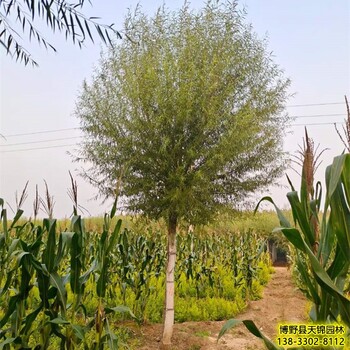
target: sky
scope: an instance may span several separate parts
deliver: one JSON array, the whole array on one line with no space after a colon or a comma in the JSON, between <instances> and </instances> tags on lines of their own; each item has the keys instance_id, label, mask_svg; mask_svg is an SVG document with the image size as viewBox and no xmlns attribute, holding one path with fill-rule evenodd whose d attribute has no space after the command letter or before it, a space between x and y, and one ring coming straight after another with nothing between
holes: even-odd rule
<instances>
[{"instance_id":1,"label":"sky","mask_svg":"<svg viewBox=\"0 0 350 350\"><path fill-rule=\"evenodd\" d=\"M24 38L24 45L39 64L38 69L13 61L0 47L0 132L6 139L0 138L0 198L4 198L15 210L15 192L20 193L28 180L28 198L23 207L26 216L32 215L32 204L37 183L40 193L44 195L44 180L46 180L55 202L54 215L59 218L68 217L72 214L72 206L67 191L70 185L69 170L78 182L79 204L86 208L91 215L100 215L110 208L110 203L101 204L101 201L92 199L98 192L77 175L82 164L73 163L68 153L77 149L80 138L79 122L73 115L76 101L84 79L89 81L98 62L103 45L97 40L80 49L58 33L53 36L41 22L40 31L57 48L57 53L49 51ZM251 23L259 38L268 37L268 50L273 53L274 61L281 67L292 82L289 92L292 96L286 104L289 115L295 117L284 138L284 150L294 155L302 141L305 124L316 146L320 143L320 150L327 148L322 157L322 161L315 178L323 181L325 167L344 149L332 123L337 122L339 129L346 115L344 95L350 95L350 3L346 0L329 1L323 0L241 0L238 6L247 10L246 22ZM87 1L83 11L86 15L101 17L101 22L108 24L115 23L115 28L122 30L123 19L129 8L134 9L138 2L144 11L152 15L163 2L154 0L128 1L94 0L91 7ZM273 187L262 194L272 196L279 206L287 208L286 187ZM164 3L168 8L176 10L183 5L183 1L173 0ZM293 170L286 170L293 182L299 187L299 177ZM195 9L202 8L204 1L190 1L190 6ZM286 178L280 178L279 185L286 186Z\"/></svg>"}]
</instances>

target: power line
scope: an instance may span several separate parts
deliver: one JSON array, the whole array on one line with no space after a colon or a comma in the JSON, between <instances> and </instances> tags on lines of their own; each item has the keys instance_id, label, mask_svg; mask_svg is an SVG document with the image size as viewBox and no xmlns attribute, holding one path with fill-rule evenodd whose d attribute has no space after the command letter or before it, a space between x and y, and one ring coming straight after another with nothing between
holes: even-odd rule
<instances>
[{"instance_id":1,"label":"power line","mask_svg":"<svg viewBox=\"0 0 350 350\"><path fill-rule=\"evenodd\" d=\"M54 148L69 147L78 145L76 144L67 144L65 145L59 145L43 147L32 148L20 149L16 150L0 151L0 153L8 153L14 152L29 151L34 150L49 149Z\"/></svg>"},{"instance_id":2,"label":"power line","mask_svg":"<svg viewBox=\"0 0 350 350\"><path fill-rule=\"evenodd\" d=\"M33 135L37 134L50 133L66 131L75 130L79 130L82 128L76 127L75 128L57 129L48 130L42 131L38 131L26 133L13 134L9 135L3 135L5 138L21 136Z\"/></svg>"},{"instance_id":3,"label":"power line","mask_svg":"<svg viewBox=\"0 0 350 350\"><path fill-rule=\"evenodd\" d=\"M327 122L323 123L314 123L298 124L292 124L289 126L310 126L327 125L342 124L344 123L338 122Z\"/></svg>"},{"instance_id":4,"label":"power line","mask_svg":"<svg viewBox=\"0 0 350 350\"><path fill-rule=\"evenodd\" d=\"M81 130L81 127L75 127L73 128L55 129L39 131L6 135L0 135L6 138L33 135L51 133L67 131L76 130ZM290 117L292 118L313 118L326 117L343 116L347 115L343 113L337 113L335 114L326 114L304 115L296 115ZM0 145L1 146L10 146L30 144L56 141L80 138L81 136L77 137L71 137L55 139L38 141L27 142L11 144L7 145ZM313 106L336 105L340 105L345 103L343 102L331 102L327 103L304 104L296 105L290 105L286 107L304 107ZM291 126L297 126L320 125L327 125L334 124L334 122L330 122L326 123L318 123L296 124L291 124ZM52 146L55 147L62 147L60 146ZM38 149L43 149L41 148L35 148ZM6 152L11 152L9 151L3 151ZM27 150L32 150L31 148Z\"/></svg>"},{"instance_id":5,"label":"power line","mask_svg":"<svg viewBox=\"0 0 350 350\"><path fill-rule=\"evenodd\" d=\"M347 115L343 113L340 113L336 114L323 114L307 115L301 115L289 116L292 118L312 118L323 117L340 116L345 116Z\"/></svg>"},{"instance_id":6,"label":"power line","mask_svg":"<svg viewBox=\"0 0 350 350\"><path fill-rule=\"evenodd\" d=\"M334 105L343 105L346 103L342 102L331 102L329 103L322 103L308 104L304 104L290 105L285 106L287 107L302 107L317 106Z\"/></svg>"},{"instance_id":7,"label":"power line","mask_svg":"<svg viewBox=\"0 0 350 350\"><path fill-rule=\"evenodd\" d=\"M38 150L56 148L69 147L73 146L77 146L79 144L66 144L64 145L59 145L43 147L30 148L13 150L4 151L0 151L0 153L5 153L18 152L27 151ZM305 126L318 126L327 125L344 124L340 122L326 122L324 123L311 123L297 124L293 124L289 125L292 127ZM37 141L25 143L20 143L16 144L6 145L4 146L10 146L24 144L36 143L52 141L62 140L79 138L81 137L73 137L69 138L65 138L53 140Z\"/></svg>"},{"instance_id":8,"label":"power line","mask_svg":"<svg viewBox=\"0 0 350 350\"><path fill-rule=\"evenodd\" d=\"M52 142L57 141L68 140L82 138L82 136L78 136L74 137L67 137L63 138L51 139L37 141L25 142L9 144L1 144L0 147L7 147L20 145L33 144L39 143Z\"/></svg>"},{"instance_id":9,"label":"power line","mask_svg":"<svg viewBox=\"0 0 350 350\"><path fill-rule=\"evenodd\" d=\"M26 133L22 133L6 135L1 135L6 138L21 136L36 135L36 134L51 133L67 131L74 130L81 130L81 128L79 127L75 127L73 128L55 129L39 131L30 132ZM326 103L322 103L304 104L288 105L286 106L287 108L292 107L301 107L316 106L337 105L344 105L344 102L330 102ZM326 114L325 115L321 115L299 116L292 116L293 118L312 117L334 116L339 116L343 115L344 116L346 114Z\"/></svg>"}]
</instances>

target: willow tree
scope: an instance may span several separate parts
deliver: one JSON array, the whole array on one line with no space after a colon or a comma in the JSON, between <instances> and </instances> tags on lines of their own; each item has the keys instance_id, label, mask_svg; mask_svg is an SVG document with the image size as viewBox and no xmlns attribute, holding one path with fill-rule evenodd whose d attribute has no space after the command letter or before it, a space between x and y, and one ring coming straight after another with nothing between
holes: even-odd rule
<instances>
[{"instance_id":1,"label":"willow tree","mask_svg":"<svg viewBox=\"0 0 350 350\"><path fill-rule=\"evenodd\" d=\"M4 49L7 55L9 55L17 61L22 61L26 65L30 63L34 66L38 65L29 52L22 45L22 39L19 33L28 34L29 40L32 39L47 49L56 50L37 28L38 20L46 22L47 28L53 32L58 31L64 33L66 39L70 38L75 43L82 47L86 38L94 42L92 31L96 31L100 39L106 44L112 44L109 32L114 34L121 39L121 34L117 31L113 29L113 24L109 25L100 24L96 22L97 17L86 17L81 11L86 0L78 0L73 2L62 0L0 0L0 48Z\"/></svg>"},{"instance_id":2,"label":"willow tree","mask_svg":"<svg viewBox=\"0 0 350 350\"><path fill-rule=\"evenodd\" d=\"M279 177L284 166L282 147L283 130L288 120L284 110L289 82L271 58L264 40L259 40L238 10L235 2L220 4L215 1L207 3L201 11L193 12L186 3L178 12L170 12L162 7L152 18L138 10L126 17L124 33L129 38L102 55L100 63L90 83L85 82L77 104L76 113L85 136L78 158L92 165L83 175L106 196L113 196L117 187L127 209L155 218L164 218L168 225L168 258L166 276L166 297L164 319L163 346L170 344L174 319L174 275L176 252L176 230L180 219L192 223L206 223L225 206L241 202L247 195L272 183Z\"/></svg>"}]
</instances>

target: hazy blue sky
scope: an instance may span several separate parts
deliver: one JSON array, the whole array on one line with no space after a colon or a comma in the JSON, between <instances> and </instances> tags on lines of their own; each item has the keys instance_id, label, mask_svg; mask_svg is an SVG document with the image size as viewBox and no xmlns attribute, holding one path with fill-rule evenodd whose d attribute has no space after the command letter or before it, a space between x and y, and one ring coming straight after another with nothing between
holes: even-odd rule
<instances>
[{"instance_id":1,"label":"hazy blue sky","mask_svg":"<svg viewBox=\"0 0 350 350\"><path fill-rule=\"evenodd\" d=\"M44 189L43 179L47 180L51 192L55 198L55 216L62 217L71 215L71 205L66 191L69 186L69 170L75 174L79 164L73 164L66 151L73 151L79 141L78 121L72 116L77 95L84 79L91 77L94 65L98 63L101 48L100 44L88 44L81 50L65 40L63 36L49 34L43 24L41 30L51 41L57 49L57 53L49 52L25 40L25 45L40 64L39 68L26 67L12 60L1 50L0 89L0 134L6 135L6 141L0 138L0 197L4 198L14 207L14 192L22 189L26 181L30 180L29 195L25 208L27 216L31 215L35 184L39 185L42 194ZM248 11L247 18L260 38L269 37L269 50L273 52L275 59L292 81L290 92L295 94L287 104L289 113L296 118L285 139L285 151L294 152L302 141L304 124L342 122L345 117L344 95L350 93L350 9L348 0L327 1L323 0L246 0L239 2L241 9L244 5ZM116 28L122 29L122 20L129 7L134 8L138 1L122 1L100 0L93 2L92 8L87 1L84 12L89 15L100 16L104 23L115 23ZM309 135L314 138L316 144L321 143L321 148L329 148L322 158L323 164L318 171L318 178L323 179L324 168L343 148L332 125L308 125ZM100 206L98 202L89 200L97 192L78 177L80 203L95 215L102 213L108 205ZM285 189L272 189L267 193L272 195L282 207L286 204ZM143 9L151 14L164 2L147 0L139 2ZM183 1L174 0L165 4L172 9L181 8ZM198 9L203 5L204 1L191 1L191 6ZM298 177L289 170L294 182L298 183ZM294 107L306 104L315 104L315 106ZM41 133L35 132L61 130L61 131ZM285 184L285 180L281 178L281 184ZM20 134L30 135L13 136Z\"/></svg>"}]
</instances>

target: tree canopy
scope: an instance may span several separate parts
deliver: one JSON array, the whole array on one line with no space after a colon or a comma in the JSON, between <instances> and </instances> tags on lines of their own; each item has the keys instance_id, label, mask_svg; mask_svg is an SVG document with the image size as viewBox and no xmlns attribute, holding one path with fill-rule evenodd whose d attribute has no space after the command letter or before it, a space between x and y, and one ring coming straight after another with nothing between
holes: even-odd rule
<instances>
[{"instance_id":1,"label":"tree canopy","mask_svg":"<svg viewBox=\"0 0 350 350\"><path fill-rule=\"evenodd\" d=\"M94 35L93 31L96 31L101 40L105 43L112 43L110 33L114 33L117 37L121 38L120 33L113 28L113 24L109 25L99 24L96 17L86 17L81 11L86 0L81 0L73 2L68 2L64 0L0 0L0 46L5 49L7 54L12 56L15 60L22 61L26 66L29 62L36 67L37 63L31 56L30 51L25 48L22 43L21 32L28 34L30 40L33 39L46 48L56 51L55 47L47 40L37 28L36 24L38 19L46 22L47 27L54 32L57 31L64 33L66 39L71 38L73 42L77 44L81 47L87 37L92 43Z\"/></svg>"},{"instance_id":2,"label":"tree canopy","mask_svg":"<svg viewBox=\"0 0 350 350\"><path fill-rule=\"evenodd\" d=\"M157 218L172 215L193 222L205 222L224 205L238 203L251 193L270 185L280 176L284 166L282 139L288 117L284 112L284 105L288 95L289 80L283 77L283 72L273 61L265 40L258 39L250 25L246 24L243 13L238 10L236 2L225 2L209 1L201 11L193 12L187 3L178 12L171 12L163 7L151 18L138 9L133 13L129 13L125 21L125 32L131 40L121 42L103 55L91 83L85 83L77 103L76 115L80 120L85 137L78 158L92 165L83 175L106 196L113 196L117 186L126 200L126 208Z\"/></svg>"}]
</instances>

